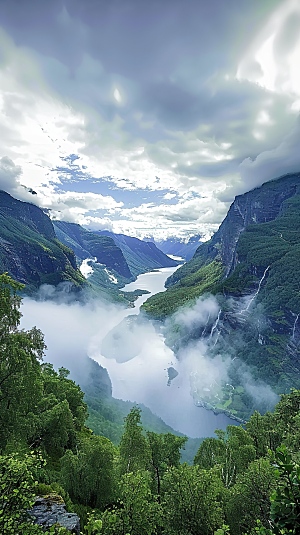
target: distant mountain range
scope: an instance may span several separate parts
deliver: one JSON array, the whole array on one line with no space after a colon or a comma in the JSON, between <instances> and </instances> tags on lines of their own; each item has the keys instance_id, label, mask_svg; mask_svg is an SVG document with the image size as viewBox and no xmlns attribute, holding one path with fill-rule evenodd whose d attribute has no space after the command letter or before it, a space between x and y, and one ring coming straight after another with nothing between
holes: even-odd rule
<instances>
[{"instance_id":1,"label":"distant mountain range","mask_svg":"<svg viewBox=\"0 0 300 535\"><path fill-rule=\"evenodd\" d=\"M116 234L106 230L102 231L94 231L94 233L103 236L108 236L112 238L116 244L122 251L132 274L135 277L142 273L163 267L173 267L178 265L178 262L168 257L152 242L145 242L134 237L127 236L123 234Z\"/></svg>"},{"instance_id":2,"label":"distant mountain range","mask_svg":"<svg viewBox=\"0 0 300 535\"><path fill-rule=\"evenodd\" d=\"M106 235L100 236L97 234L89 231L77 224L61 221L54 221L53 224L58 239L73 250L77 257L82 260L96 257L98 262L113 270L124 278L132 279L132 274L121 249L116 244L114 240Z\"/></svg>"},{"instance_id":3,"label":"distant mountain range","mask_svg":"<svg viewBox=\"0 0 300 535\"><path fill-rule=\"evenodd\" d=\"M211 357L218 354L230 356L233 360L229 372L231 385L242 388L240 393L235 393L225 407L245 418L257 406L243 387L241 374L242 364L248 366L256 381L264 380L278 393L287 392L292 386L300 388L300 188L300 174L290 174L265 183L260 187L236 197L219 229L209 241L199 246L192 259L177 270L166 282L167 292L150 297L142 307L153 318L163 318L173 313L181 306L192 306L196 298L208 294L215 295L220 308L218 318L211 318L205 328L183 334L178 327L170 343L176 352L191 339L205 338ZM207 394L207 399L212 403L212 397ZM224 408L224 402L220 402L218 406ZM203 391L199 398L204 399Z\"/></svg>"},{"instance_id":4,"label":"distant mountain range","mask_svg":"<svg viewBox=\"0 0 300 535\"><path fill-rule=\"evenodd\" d=\"M190 260L193 256L196 250L203 241L200 235L197 235L190 237L188 241L177 239L173 237L169 239L157 241L153 239L152 241L156 244L158 248L166 254L175 256L183 258L185 260ZM148 239L144 240L148 242Z\"/></svg>"},{"instance_id":5,"label":"distant mountain range","mask_svg":"<svg viewBox=\"0 0 300 535\"><path fill-rule=\"evenodd\" d=\"M25 284L25 293L32 294L43 284L57 285L62 282L68 282L71 288L79 290L84 288L88 294L100 296L105 299L127 303L132 303L137 296L135 292L125 293L120 289L127 283L134 280L139 274L163 267L175 266L179 264L167 256L152 243L146 243L140 240L123 235L116 235L109 232L91 232L76 224L62 221L51 221L47 214L33 204L17 200L5 192L0 190L0 272L6 272L15 279ZM83 261L89 262L93 274L86 279L79 268Z\"/></svg>"}]
</instances>

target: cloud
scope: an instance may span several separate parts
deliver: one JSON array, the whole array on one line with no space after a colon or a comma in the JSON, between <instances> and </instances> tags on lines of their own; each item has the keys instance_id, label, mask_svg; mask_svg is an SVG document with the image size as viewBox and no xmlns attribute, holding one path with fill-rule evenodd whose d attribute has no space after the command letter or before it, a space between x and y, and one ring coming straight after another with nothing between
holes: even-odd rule
<instances>
[{"instance_id":1,"label":"cloud","mask_svg":"<svg viewBox=\"0 0 300 535\"><path fill-rule=\"evenodd\" d=\"M180 1L146 4L131 0L124 5L117 0L106 6L100 2L55 1L51 6L29 0L25 10L13 1L0 4L2 27L0 35L2 55L0 59L0 158L8 157L18 169L17 181L37 192L34 202L54 210L56 216L93 225L102 217L116 219L113 190L106 200L98 197L100 212L95 207L96 199L79 197L72 189L72 162L63 159L74 153L82 170L76 180L100 180L108 176L118 191L164 190L165 195L177 195L178 209L158 208L158 225L175 234L219 224L225 215L223 200L232 201L235 195L263 182L270 161L270 179L277 175L280 169L296 169L296 112L300 109L297 54L300 46L296 30L297 2L290 0L285 2L243 3L214 1L204 8L202 3L189 0L189 10ZM211 210L199 210L199 218L192 206L183 206L181 199L185 192L195 192L210 200ZM125 213L114 225L135 231ZM58 190L61 182L69 180L70 198ZM138 226L155 230L155 221L149 218ZM23 188L17 194L26 200L27 191ZM139 222L138 214L131 212L135 222Z\"/></svg>"},{"instance_id":2,"label":"cloud","mask_svg":"<svg viewBox=\"0 0 300 535\"><path fill-rule=\"evenodd\" d=\"M6 157L2 157L0 160L0 189L1 189L9 193L13 194L19 189L20 185L19 179L21 175L22 171L20 166L16 166L10 158Z\"/></svg>"},{"instance_id":3,"label":"cloud","mask_svg":"<svg viewBox=\"0 0 300 535\"><path fill-rule=\"evenodd\" d=\"M86 355L91 356L108 370L113 386L114 397L139 403L143 403L175 429L192 436L212 436L216 427L224 427L231 421L225 417L212 415L194 405L190 392L190 383L188 369L176 361L173 353L164 343L163 336L151 323L140 318L137 322L132 315L134 328L126 328L126 317L133 312L118 305L104 303L98 300L90 300L84 304L72 301L66 287L56 289L46 286L40 291L39 300L25 298L21 309L23 314L21 327L27 329L35 325L45 333L45 341L48 347L45 361L53 363L55 368L63 366L71 370L71 377L81 377L88 372L86 368ZM120 345L116 347L120 353L118 361L113 357L116 349L112 329L121 333L125 354L125 359ZM168 387L168 374L166 369L172 365L182 371ZM138 354L132 358L132 345ZM103 353L110 358L106 358L102 353L103 340L105 341Z\"/></svg>"}]
</instances>

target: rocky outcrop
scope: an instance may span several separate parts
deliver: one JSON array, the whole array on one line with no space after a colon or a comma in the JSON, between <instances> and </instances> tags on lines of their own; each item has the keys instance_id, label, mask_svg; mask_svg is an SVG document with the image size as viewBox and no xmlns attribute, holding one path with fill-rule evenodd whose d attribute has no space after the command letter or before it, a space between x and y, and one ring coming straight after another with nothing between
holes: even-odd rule
<instances>
[{"instance_id":1,"label":"rocky outcrop","mask_svg":"<svg viewBox=\"0 0 300 535\"><path fill-rule=\"evenodd\" d=\"M70 533L76 535L80 535L80 520L77 514L73 513L68 513L66 510L66 506L61 497L55 494L50 494L50 495L37 498L32 509L28 511L28 512L33 519L34 523L42 527L45 531L56 524L69 530Z\"/></svg>"},{"instance_id":2,"label":"rocky outcrop","mask_svg":"<svg viewBox=\"0 0 300 535\"><path fill-rule=\"evenodd\" d=\"M263 223L275 220L280 213L284 201L300 193L300 174L290 174L281 178L264 183L261 187L256 188L242 195L237 196L231 206L226 217L217 231L209 242L200 246L196 251L194 257L196 258L203 255L212 259L220 259L226 268L225 277L233 271L237 264L236 249L240 236L249 225Z\"/></svg>"}]
</instances>

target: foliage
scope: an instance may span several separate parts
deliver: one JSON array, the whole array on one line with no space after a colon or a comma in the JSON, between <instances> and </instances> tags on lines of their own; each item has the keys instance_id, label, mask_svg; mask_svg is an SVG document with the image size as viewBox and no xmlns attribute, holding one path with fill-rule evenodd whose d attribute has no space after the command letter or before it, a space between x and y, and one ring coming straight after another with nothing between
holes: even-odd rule
<instances>
[{"instance_id":1,"label":"foliage","mask_svg":"<svg viewBox=\"0 0 300 535\"><path fill-rule=\"evenodd\" d=\"M187 441L187 437L178 437L170 433L164 434L158 434L148 431L147 435L150 453L150 462L152 475L155 482L155 493L158 497L158 501L160 502L161 487L161 480L168 469L172 467L180 467L180 449L184 447L185 442Z\"/></svg>"},{"instance_id":2,"label":"foliage","mask_svg":"<svg viewBox=\"0 0 300 535\"><path fill-rule=\"evenodd\" d=\"M21 533L43 534L43 530L32 525L26 511L31 508L34 502L34 493L37 483L34 478L33 473L33 466L37 463L41 463L40 459L32 455L19 456L15 453L10 456L0 456L0 531L2 535L11 535Z\"/></svg>"},{"instance_id":3,"label":"foliage","mask_svg":"<svg viewBox=\"0 0 300 535\"><path fill-rule=\"evenodd\" d=\"M173 286L172 286L164 292L158 293L150 297L141 307L146 313L153 317L161 319L175 312L179 307L187 304L191 305L197 297L213 290L215 284L222 277L224 269L220 262L213 261L208 265L203 266L197 271L181 279Z\"/></svg>"},{"instance_id":4,"label":"foliage","mask_svg":"<svg viewBox=\"0 0 300 535\"><path fill-rule=\"evenodd\" d=\"M120 454L120 470L121 474L132 472L136 472L138 470L142 470L148 467L150 460L150 455L149 446L145 437L143 434L143 429L141 425L141 409L135 405L131 410L127 417L125 419L125 430L121 440L119 448Z\"/></svg>"},{"instance_id":5,"label":"foliage","mask_svg":"<svg viewBox=\"0 0 300 535\"><path fill-rule=\"evenodd\" d=\"M292 457L288 452L285 446L280 447L282 448L277 448L275 457L277 466L276 474L280 478L276 489L271 496L271 518L274 523L274 530L276 534L281 534L283 529L286 533L298 534L300 530L300 467L292 461Z\"/></svg>"},{"instance_id":6,"label":"foliage","mask_svg":"<svg viewBox=\"0 0 300 535\"><path fill-rule=\"evenodd\" d=\"M150 535L156 532L156 528L161 525L161 519L162 511L160 506L152 496L150 488L150 473L139 470L135 473L127 473L122 476L119 485L119 489L120 499L114 507L106 510L101 518L102 522L101 534L110 535L123 535L127 534L134 535Z\"/></svg>"},{"instance_id":7,"label":"foliage","mask_svg":"<svg viewBox=\"0 0 300 535\"><path fill-rule=\"evenodd\" d=\"M61 479L63 486L70 496L73 501L95 508L101 509L105 506L110 503L114 496L114 485L115 481L114 468L114 458L116 454L114 446L107 438L92 436L89 438L82 440L78 448L78 453L75 454L69 449L61 460Z\"/></svg>"},{"instance_id":8,"label":"foliage","mask_svg":"<svg viewBox=\"0 0 300 535\"><path fill-rule=\"evenodd\" d=\"M12 280L6 273L0 276L0 450L4 448L8 440L13 436L20 438L26 437L26 426L29 422L24 420L33 411L41 396L42 388L40 362L43 356L45 346L42 333L35 328L28 331L18 331L21 315L19 310L21 301L16 292L24 287Z\"/></svg>"},{"instance_id":9,"label":"foliage","mask_svg":"<svg viewBox=\"0 0 300 535\"><path fill-rule=\"evenodd\" d=\"M261 458L250 463L246 470L238 475L236 484L230 490L226 498L225 508L227 521L229 523L232 535L241 535L247 531L255 527L258 518L264 527L269 528L270 510L270 497L276 485L277 478L269 458Z\"/></svg>"},{"instance_id":10,"label":"foliage","mask_svg":"<svg viewBox=\"0 0 300 535\"><path fill-rule=\"evenodd\" d=\"M221 468L221 478L226 489L233 486L239 473L244 472L250 462L255 459L255 449L252 438L243 428L229 425L227 428L227 439L221 436L217 439L213 438L204 439L194 459L194 464L199 466L204 469L209 469L218 466Z\"/></svg>"},{"instance_id":11,"label":"foliage","mask_svg":"<svg viewBox=\"0 0 300 535\"><path fill-rule=\"evenodd\" d=\"M164 513L166 532L175 535L195 535L199 533L199 526L201 526L201 535L209 535L219 526L223 524L223 510L222 505L223 487L218 472L215 470L206 471L197 466L189 466L186 463L178 468L172 467L165 475L162 487L164 504Z\"/></svg>"}]
</instances>

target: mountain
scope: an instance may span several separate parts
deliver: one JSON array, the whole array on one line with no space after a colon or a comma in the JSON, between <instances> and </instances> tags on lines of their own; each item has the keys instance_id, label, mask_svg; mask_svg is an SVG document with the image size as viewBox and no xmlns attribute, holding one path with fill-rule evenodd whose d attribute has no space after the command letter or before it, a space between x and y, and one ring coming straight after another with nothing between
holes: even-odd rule
<instances>
[{"instance_id":1,"label":"mountain","mask_svg":"<svg viewBox=\"0 0 300 535\"><path fill-rule=\"evenodd\" d=\"M94 231L94 233L103 236L109 236L113 239L115 243L122 251L132 274L136 278L140 273L145 273L160 268L177 266L178 262L171 259L167 256L151 242L145 242L137 238L128 236L121 234L116 234L109 231Z\"/></svg>"},{"instance_id":2,"label":"mountain","mask_svg":"<svg viewBox=\"0 0 300 535\"><path fill-rule=\"evenodd\" d=\"M154 241L159 249L167 255L171 255L180 257L186 260L190 260L193 256L196 250L199 246L202 240L200 235L196 235L189 238L188 241L176 239L177 238L171 238L166 240L158 241Z\"/></svg>"},{"instance_id":3,"label":"mountain","mask_svg":"<svg viewBox=\"0 0 300 535\"><path fill-rule=\"evenodd\" d=\"M229 356L233 360L228 371L231 385L242 388L238 396L236 392L227 406L241 416L246 417L257 405L245 391L245 382L241 376L241 369L248 369L255 381L264 381L277 393L287 392L291 387L299 388L300 384L300 283L299 257L300 253L300 174L290 174L265 183L260 187L236 197L219 229L209 241L199 246L193 258L173 274L166 282L167 292L150 297L142 308L154 318L163 318L185 305L192 306L198 296L210 293L216 296L219 308L218 318L211 318L205 328L206 334L201 328L184 334L177 328L177 334L171 336L171 344L176 351L191 339L203 338L208 347L208 353L213 357L218 354ZM221 401L218 406L225 408Z\"/></svg>"},{"instance_id":4,"label":"mountain","mask_svg":"<svg viewBox=\"0 0 300 535\"><path fill-rule=\"evenodd\" d=\"M4 191L0 191L0 272L6 272L17 281L26 284L25 293L32 293L43 283L56 285L60 282L68 281L77 287L85 285L85 280L77 268L75 255L73 251L61 243L56 237L53 225L49 217L39 208L33 204L17 200Z\"/></svg>"},{"instance_id":5,"label":"mountain","mask_svg":"<svg viewBox=\"0 0 300 535\"><path fill-rule=\"evenodd\" d=\"M54 221L53 223L57 237L64 244L73 249L77 257L83 260L89 258L97 257L97 263L105 265L108 269L112 269L123 277L131 279L132 275L122 251L112 238L108 236L101 236L85 229L78 224L61 221Z\"/></svg>"}]
</instances>

